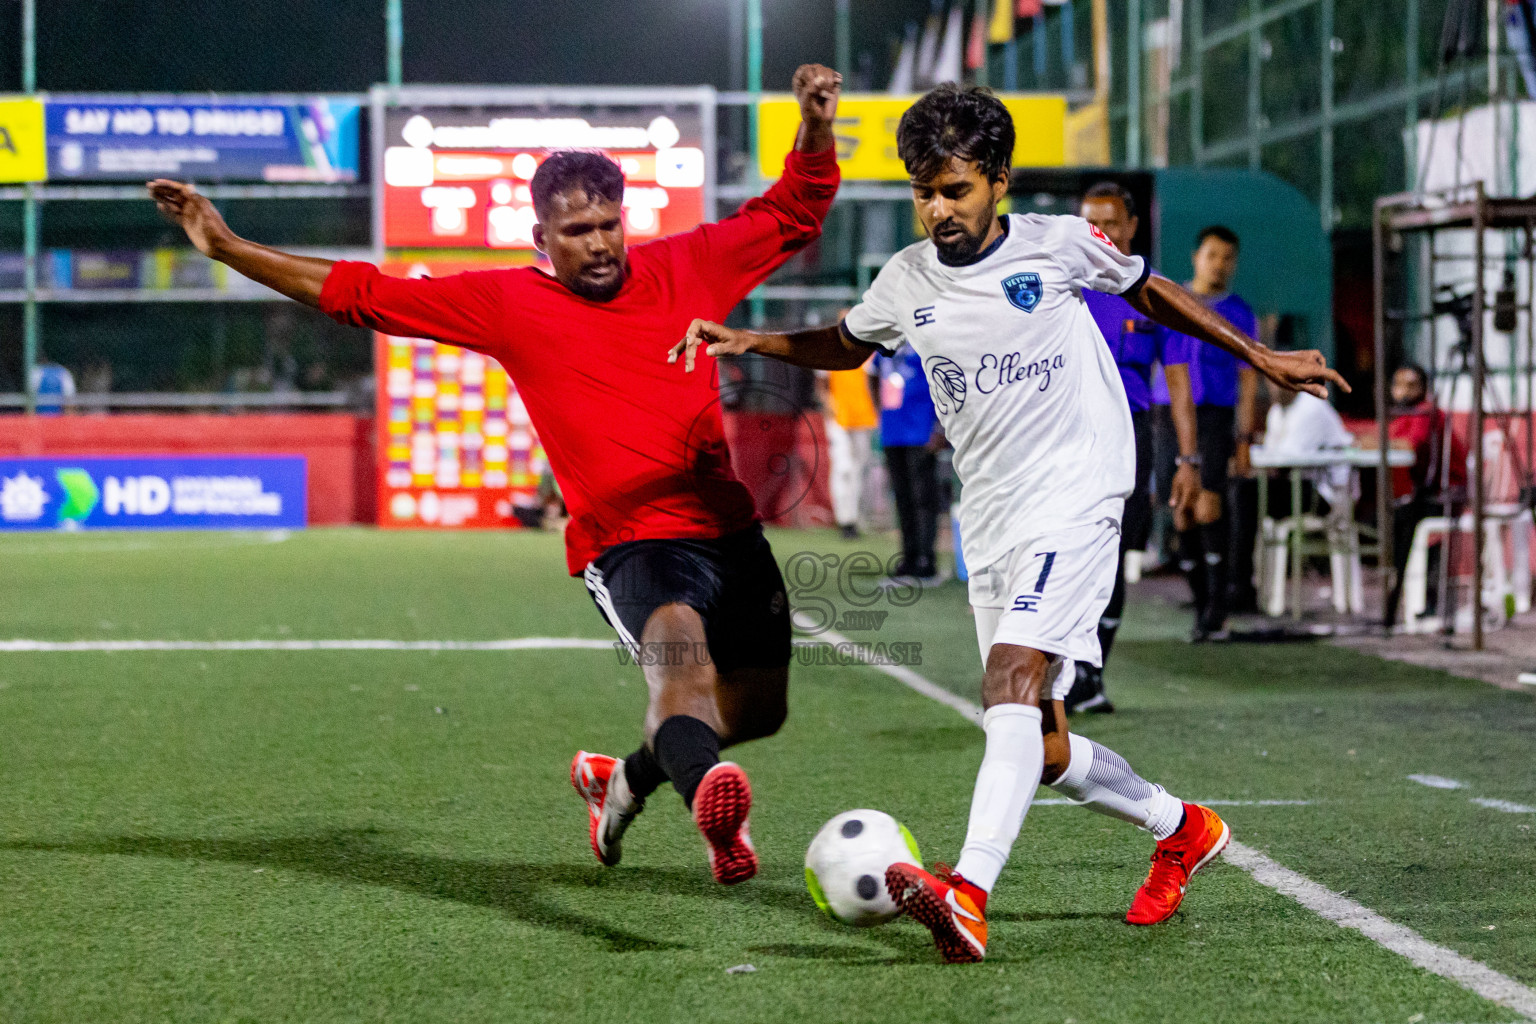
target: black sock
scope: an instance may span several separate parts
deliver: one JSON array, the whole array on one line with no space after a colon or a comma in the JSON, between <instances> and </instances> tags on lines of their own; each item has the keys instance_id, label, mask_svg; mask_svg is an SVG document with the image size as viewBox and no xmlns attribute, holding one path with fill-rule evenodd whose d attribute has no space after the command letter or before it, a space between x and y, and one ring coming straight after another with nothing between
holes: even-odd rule
<instances>
[{"instance_id":1,"label":"black sock","mask_svg":"<svg viewBox=\"0 0 1536 1024\"><path fill-rule=\"evenodd\" d=\"M1208 631L1215 632L1222 628L1226 617L1227 599L1226 591L1227 575L1225 559L1208 553L1205 565L1207 584L1208 603L1203 613L1203 624Z\"/></svg>"},{"instance_id":2,"label":"black sock","mask_svg":"<svg viewBox=\"0 0 1536 1024\"><path fill-rule=\"evenodd\" d=\"M1117 573L1110 600L1099 620L1097 632L1101 648L1101 668L1107 665L1123 612L1126 596L1126 586L1123 569L1123 552L1120 569Z\"/></svg>"},{"instance_id":3,"label":"black sock","mask_svg":"<svg viewBox=\"0 0 1536 1024\"><path fill-rule=\"evenodd\" d=\"M1119 620L1111 620L1113 625L1106 625L1105 620L1101 618L1097 632L1101 647L1101 671L1107 664L1119 626Z\"/></svg>"},{"instance_id":4,"label":"black sock","mask_svg":"<svg viewBox=\"0 0 1536 1024\"><path fill-rule=\"evenodd\" d=\"M1205 563L1206 553L1202 529L1198 526L1179 532L1179 567L1188 581L1195 604L1197 615L1204 612L1210 600L1208 585L1208 575Z\"/></svg>"},{"instance_id":5,"label":"black sock","mask_svg":"<svg viewBox=\"0 0 1536 1024\"><path fill-rule=\"evenodd\" d=\"M626 781L633 796L642 800L651 795L667 778L651 749L643 744L640 748L624 759Z\"/></svg>"},{"instance_id":6,"label":"black sock","mask_svg":"<svg viewBox=\"0 0 1536 1024\"><path fill-rule=\"evenodd\" d=\"M1205 560L1206 584L1209 604L1206 610L1204 626L1209 632L1216 632L1223 628L1227 606L1228 567L1224 554L1228 544L1229 520L1224 516L1214 523L1204 526L1202 539L1206 554Z\"/></svg>"},{"instance_id":7,"label":"black sock","mask_svg":"<svg viewBox=\"0 0 1536 1024\"><path fill-rule=\"evenodd\" d=\"M675 715L662 722L653 740L656 761L690 809L697 789L705 774L719 762L719 738L712 728L699 719L683 715Z\"/></svg>"}]
</instances>

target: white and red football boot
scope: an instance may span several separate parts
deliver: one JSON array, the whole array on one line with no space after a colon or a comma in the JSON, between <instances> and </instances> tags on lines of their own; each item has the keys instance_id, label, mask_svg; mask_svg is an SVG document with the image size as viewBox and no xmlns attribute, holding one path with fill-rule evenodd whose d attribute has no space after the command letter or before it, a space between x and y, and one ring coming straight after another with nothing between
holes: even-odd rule
<instances>
[{"instance_id":1,"label":"white and red football boot","mask_svg":"<svg viewBox=\"0 0 1536 1024\"><path fill-rule=\"evenodd\" d=\"M753 877L758 872L758 859L751 841L748 820L751 804L751 788L745 772L734 762L720 762L708 771L696 790L693 805L693 817L708 846L710 865L716 882L727 885L737 884Z\"/></svg>"},{"instance_id":2,"label":"white and red football boot","mask_svg":"<svg viewBox=\"0 0 1536 1024\"><path fill-rule=\"evenodd\" d=\"M626 781L624 760L580 750L571 763L571 783L587 804L590 818L589 833L591 846L598 859L606 866L618 865L622 855L621 842L624 833L645 804L633 796Z\"/></svg>"}]
</instances>

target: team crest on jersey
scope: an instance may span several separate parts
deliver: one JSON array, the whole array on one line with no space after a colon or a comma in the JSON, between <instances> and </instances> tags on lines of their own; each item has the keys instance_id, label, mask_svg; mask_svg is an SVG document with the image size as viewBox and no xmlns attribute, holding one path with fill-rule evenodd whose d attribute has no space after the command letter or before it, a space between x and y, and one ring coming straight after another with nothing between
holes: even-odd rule
<instances>
[{"instance_id":1,"label":"team crest on jersey","mask_svg":"<svg viewBox=\"0 0 1536 1024\"><path fill-rule=\"evenodd\" d=\"M931 357L927 362L928 373L932 383L931 394L935 405L941 414L948 415L952 412L958 413L966 400L967 386L965 373L956 362L944 357Z\"/></svg>"},{"instance_id":2,"label":"team crest on jersey","mask_svg":"<svg viewBox=\"0 0 1536 1024\"><path fill-rule=\"evenodd\" d=\"M1027 272L1013 275L1003 280L1002 285L1005 295L1011 304L1027 313L1031 313L1037 306L1043 294L1043 286L1039 273Z\"/></svg>"}]
</instances>

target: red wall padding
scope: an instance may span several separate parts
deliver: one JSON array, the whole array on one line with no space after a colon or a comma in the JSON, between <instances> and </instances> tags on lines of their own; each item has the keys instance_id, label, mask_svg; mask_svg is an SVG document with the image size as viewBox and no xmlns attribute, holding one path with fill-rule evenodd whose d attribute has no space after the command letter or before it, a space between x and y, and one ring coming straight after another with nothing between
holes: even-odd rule
<instances>
[{"instance_id":1,"label":"red wall padding","mask_svg":"<svg viewBox=\"0 0 1536 1024\"><path fill-rule=\"evenodd\" d=\"M372 418L341 414L147 415L124 414L107 416L73 415L45 417L0 416L0 457L262 454L305 456L308 460L310 524L318 525L377 522L375 443ZM826 447L819 416L785 416L727 413L726 428L736 472L754 494L761 516L780 525L807 526L831 523Z\"/></svg>"},{"instance_id":2,"label":"red wall padding","mask_svg":"<svg viewBox=\"0 0 1536 1024\"><path fill-rule=\"evenodd\" d=\"M327 413L319 414L173 415L125 415L0 416L0 457L26 457L158 455L294 455L306 457L308 469L308 515L312 526L376 521L374 442L371 417Z\"/></svg>"}]
</instances>

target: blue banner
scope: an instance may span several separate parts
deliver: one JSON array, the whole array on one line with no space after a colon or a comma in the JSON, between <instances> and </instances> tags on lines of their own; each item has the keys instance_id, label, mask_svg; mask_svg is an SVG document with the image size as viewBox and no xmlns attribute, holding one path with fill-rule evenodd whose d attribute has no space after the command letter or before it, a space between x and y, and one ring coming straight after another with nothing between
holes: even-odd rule
<instances>
[{"instance_id":1,"label":"blue banner","mask_svg":"<svg viewBox=\"0 0 1536 1024\"><path fill-rule=\"evenodd\" d=\"M317 98L307 101L238 99L140 102L131 96L53 96L45 105L49 181L140 181L160 176L202 181L351 182L358 180L361 107L357 101Z\"/></svg>"},{"instance_id":2,"label":"blue banner","mask_svg":"<svg viewBox=\"0 0 1536 1024\"><path fill-rule=\"evenodd\" d=\"M302 528L307 524L307 466L304 457L229 456L221 457L29 458L0 460L0 530L207 529Z\"/></svg>"}]
</instances>

